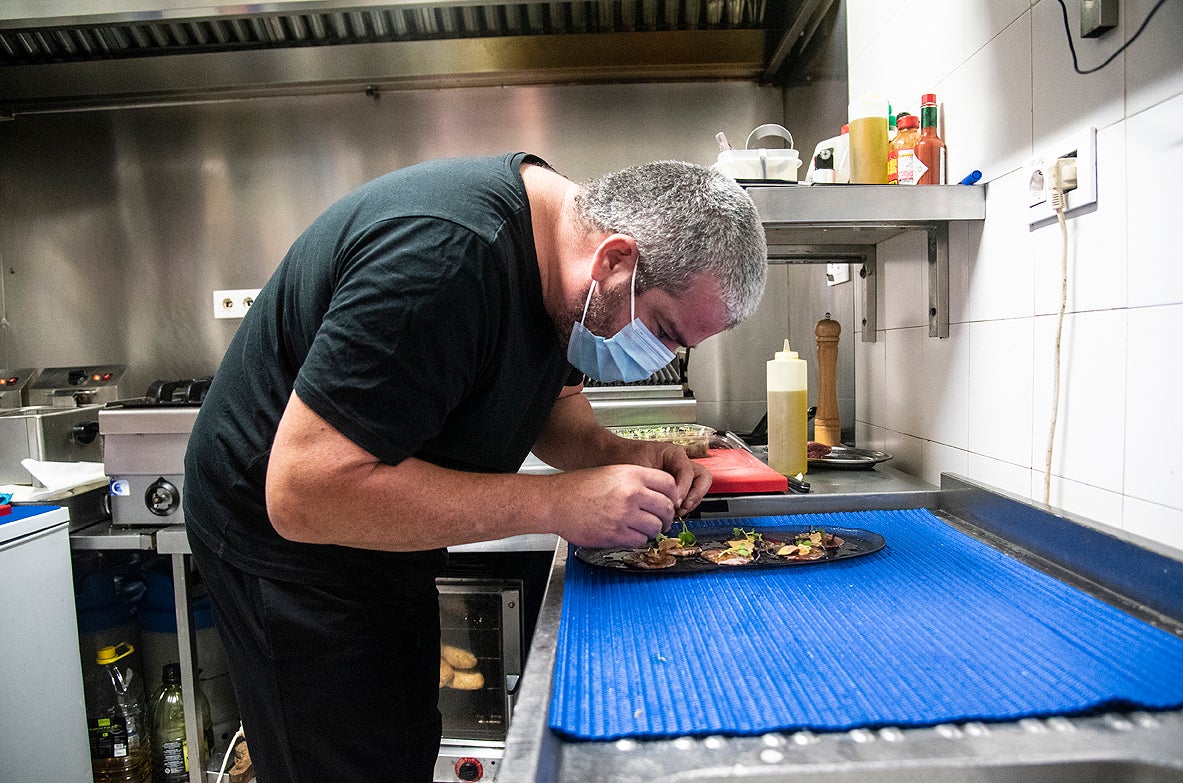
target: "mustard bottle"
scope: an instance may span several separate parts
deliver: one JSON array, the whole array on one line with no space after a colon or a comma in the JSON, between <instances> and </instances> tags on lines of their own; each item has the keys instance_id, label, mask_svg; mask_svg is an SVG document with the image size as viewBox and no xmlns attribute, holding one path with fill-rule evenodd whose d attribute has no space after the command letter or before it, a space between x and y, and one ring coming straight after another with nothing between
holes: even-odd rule
<instances>
[{"instance_id":1,"label":"mustard bottle","mask_svg":"<svg viewBox=\"0 0 1183 783\"><path fill-rule=\"evenodd\" d=\"M807 451L808 429L807 365L790 346L786 338L783 350L775 352L774 359L767 362L768 448L768 465L785 476L794 476L806 473L808 469Z\"/></svg>"}]
</instances>

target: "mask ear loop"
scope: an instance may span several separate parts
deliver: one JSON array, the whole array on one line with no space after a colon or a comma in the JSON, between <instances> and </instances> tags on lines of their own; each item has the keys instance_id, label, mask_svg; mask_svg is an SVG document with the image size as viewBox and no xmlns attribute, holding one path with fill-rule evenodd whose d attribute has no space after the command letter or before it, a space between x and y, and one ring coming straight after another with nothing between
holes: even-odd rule
<instances>
[{"instance_id":1,"label":"mask ear loop","mask_svg":"<svg viewBox=\"0 0 1183 783\"><path fill-rule=\"evenodd\" d=\"M635 281L637 273L638 264L634 264L634 268L631 279L630 322L636 318L635 313ZM597 282L593 279L587 296L585 300L585 306L580 323L586 322L586 316L590 305L590 301L596 287Z\"/></svg>"},{"instance_id":2,"label":"mask ear loop","mask_svg":"<svg viewBox=\"0 0 1183 783\"><path fill-rule=\"evenodd\" d=\"M630 323L636 318L635 313L635 280L639 264L639 260L634 265L634 269L632 274L631 287L630 321Z\"/></svg>"},{"instance_id":3,"label":"mask ear loop","mask_svg":"<svg viewBox=\"0 0 1183 783\"><path fill-rule=\"evenodd\" d=\"M591 299L596 287L596 281L593 279L589 288L589 292L585 300L585 306L580 323L582 324L585 322Z\"/></svg>"}]
</instances>

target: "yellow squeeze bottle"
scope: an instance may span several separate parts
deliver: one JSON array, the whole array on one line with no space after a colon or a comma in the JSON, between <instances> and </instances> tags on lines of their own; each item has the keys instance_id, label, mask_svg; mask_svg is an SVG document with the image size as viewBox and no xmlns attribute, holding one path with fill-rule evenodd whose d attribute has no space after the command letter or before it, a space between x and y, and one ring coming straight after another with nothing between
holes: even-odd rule
<instances>
[{"instance_id":1,"label":"yellow squeeze bottle","mask_svg":"<svg viewBox=\"0 0 1183 783\"><path fill-rule=\"evenodd\" d=\"M768 448L768 465L785 476L794 476L806 473L808 469L807 451L808 431L807 365L789 345L786 338L783 350L774 353L774 359L767 362Z\"/></svg>"}]
</instances>

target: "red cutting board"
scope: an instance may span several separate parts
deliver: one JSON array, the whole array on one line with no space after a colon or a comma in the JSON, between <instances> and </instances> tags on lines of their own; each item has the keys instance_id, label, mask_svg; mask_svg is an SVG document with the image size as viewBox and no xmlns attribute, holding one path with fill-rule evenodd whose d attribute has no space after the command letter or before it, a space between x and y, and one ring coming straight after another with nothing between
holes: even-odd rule
<instances>
[{"instance_id":1,"label":"red cutting board","mask_svg":"<svg viewBox=\"0 0 1183 783\"><path fill-rule=\"evenodd\" d=\"M707 495L726 494L740 494L786 492L788 488L786 477L769 467L748 451L741 449L709 449L707 457L697 458L693 460L708 468L713 476L713 483Z\"/></svg>"}]
</instances>

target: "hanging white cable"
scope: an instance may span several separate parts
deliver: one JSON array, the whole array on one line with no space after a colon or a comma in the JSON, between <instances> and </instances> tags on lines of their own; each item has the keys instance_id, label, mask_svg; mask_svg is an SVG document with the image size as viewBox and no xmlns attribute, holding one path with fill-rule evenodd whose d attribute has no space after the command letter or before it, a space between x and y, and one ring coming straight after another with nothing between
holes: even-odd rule
<instances>
[{"instance_id":1,"label":"hanging white cable","mask_svg":"<svg viewBox=\"0 0 1183 783\"><path fill-rule=\"evenodd\" d=\"M1059 408L1061 372L1062 335L1067 301L1068 275L1068 234L1065 213L1065 199L1063 189L1063 167L1067 164L1065 159L1059 159L1053 165L1050 172L1051 192L1051 203L1056 213L1061 233L1061 285L1060 302L1057 320L1053 362L1053 376L1052 409L1048 435L1045 466L1043 502L1050 505L1050 489L1052 470L1052 464Z\"/></svg>"},{"instance_id":2,"label":"hanging white cable","mask_svg":"<svg viewBox=\"0 0 1183 783\"><path fill-rule=\"evenodd\" d=\"M0 252L0 329L6 329L10 326L7 317L7 294L5 284L5 271L2 252ZM8 362L5 359L0 365L4 366L8 366Z\"/></svg>"},{"instance_id":3,"label":"hanging white cable","mask_svg":"<svg viewBox=\"0 0 1183 783\"><path fill-rule=\"evenodd\" d=\"M220 783L225 775L229 760L235 747L237 740L244 737L244 733L241 721L240 726L230 741L214 783Z\"/></svg>"}]
</instances>

